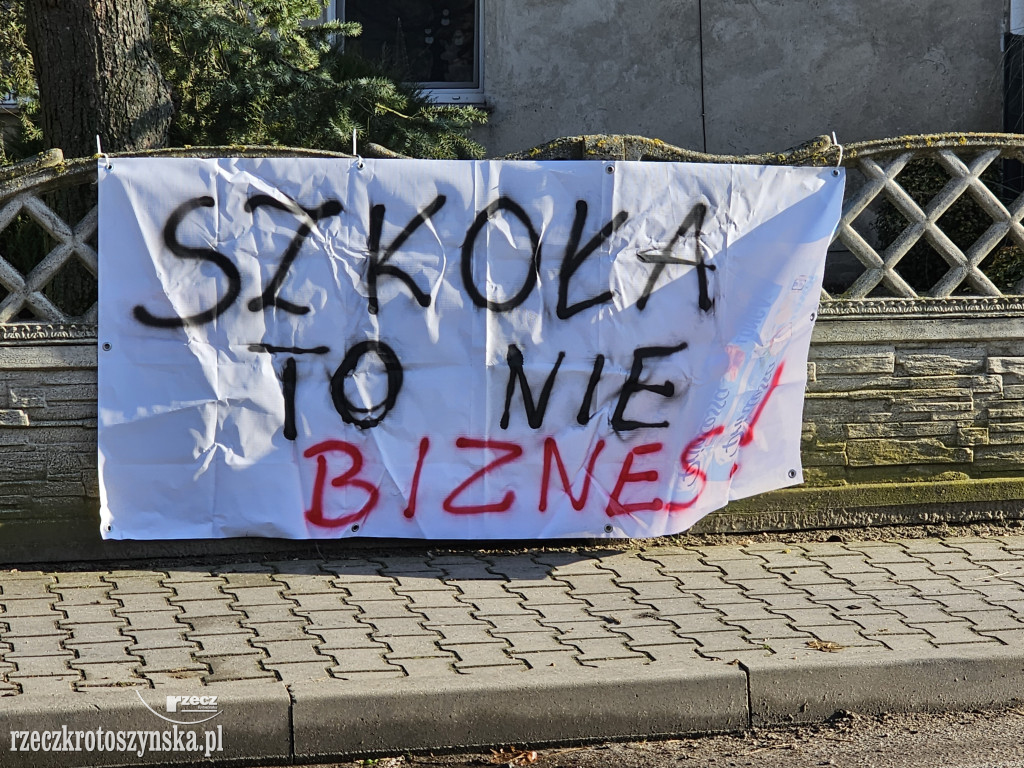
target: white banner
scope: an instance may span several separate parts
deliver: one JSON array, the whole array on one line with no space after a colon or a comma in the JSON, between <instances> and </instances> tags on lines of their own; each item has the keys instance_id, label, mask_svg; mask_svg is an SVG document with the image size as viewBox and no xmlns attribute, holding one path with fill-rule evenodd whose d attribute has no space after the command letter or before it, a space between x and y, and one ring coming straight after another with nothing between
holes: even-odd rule
<instances>
[{"instance_id":1,"label":"white banner","mask_svg":"<svg viewBox=\"0 0 1024 768\"><path fill-rule=\"evenodd\" d=\"M634 162L504 162L288 159L116 159L100 168L99 465L103 537L144 539L255 536L322 538L357 536L475 539L656 536L678 532L729 501L801 482L800 437L807 354L828 246L840 213L845 177L834 169Z\"/></svg>"}]
</instances>

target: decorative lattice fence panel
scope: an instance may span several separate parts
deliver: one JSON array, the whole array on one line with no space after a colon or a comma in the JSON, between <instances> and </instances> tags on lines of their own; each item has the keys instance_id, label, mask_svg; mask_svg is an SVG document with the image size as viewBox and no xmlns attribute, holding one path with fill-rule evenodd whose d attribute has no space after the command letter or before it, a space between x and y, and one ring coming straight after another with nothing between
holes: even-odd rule
<instances>
[{"instance_id":1,"label":"decorative lattice fence panel","mask_svg":"<svg viewBox=\"0 0 1024 768\"><path fill-rule=\"evenodd\" d=\"M843 149L824 136L787 152L742 156L708 155L633 136L587 136L559 139L507 159L612 159L658 161L840 165L848 170L847 197L830 258L822 314L849 314L854 308L882 300L933 305L935 300L975 300L971 307L983 307L1024 292L1024 195L1002 183L1005 164L1019 162L1024 154L1024 136L998 134L963 134L912 137L849 145ZM0 324L93 325L96 317L95 290L97 280L95 158L65 162L57 150L24 164L0 170ZM333 153L294 149L213 147L187 150L161 150L151 155L344 156ZM393 157L393 153L371 146L368 156Z\"/></svg>"}]
</instances>

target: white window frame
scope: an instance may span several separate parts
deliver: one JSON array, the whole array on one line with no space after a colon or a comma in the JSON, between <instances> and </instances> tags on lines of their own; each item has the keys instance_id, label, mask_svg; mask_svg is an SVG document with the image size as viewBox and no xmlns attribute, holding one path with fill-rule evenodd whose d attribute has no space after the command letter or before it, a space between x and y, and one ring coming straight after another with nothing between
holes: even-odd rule
<instances>
[{"instance_id":1,"label":"white window frame","mask_svg":"<svg viewBox=\"0 0 1024 768\"><path fill-rule=\"evenodd\" d=\"M473 87L422 87L422 91L434 102L440 104L456 104L481 105L485 103L484 81L483 30L485 0L476 0L476 27L474 35L477 77L477 85ZM345 0L328 0L326 7L326 18L330 20L339 19L344 19L344 6Z\"/></svg>"}]
</instances>

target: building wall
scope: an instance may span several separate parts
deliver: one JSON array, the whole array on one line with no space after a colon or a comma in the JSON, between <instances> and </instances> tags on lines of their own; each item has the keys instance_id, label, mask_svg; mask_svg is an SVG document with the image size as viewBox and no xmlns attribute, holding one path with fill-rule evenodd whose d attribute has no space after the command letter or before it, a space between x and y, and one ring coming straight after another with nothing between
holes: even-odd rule
<instances>
[{"instance_id":1,"label":"building wall","mask_svg":"<svg viewBox=\"0 0 1024 768\"><path fill-rule=\"evenodd\" d=\"M484 0L484 82L492 123L478 134L491 155L522 150L560 136L594 133L645 135L683 147L721 153L777 151L833 130L842 142L946 131L999 131L1002 124L1002 84L1001 43L1007 12L1002 0L858 0L849 3L832 0L675 0L668 2L613 0L526 0L516 3Z\"/></svg>"}]
</instances>

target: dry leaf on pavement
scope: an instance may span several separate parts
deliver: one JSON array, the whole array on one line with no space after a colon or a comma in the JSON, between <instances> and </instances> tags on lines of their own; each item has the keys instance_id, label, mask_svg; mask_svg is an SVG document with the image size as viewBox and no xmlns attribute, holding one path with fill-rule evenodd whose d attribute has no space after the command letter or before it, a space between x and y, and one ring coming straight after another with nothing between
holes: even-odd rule
<instances>
[{"instance_id":1,"label":"dry leaf on pavement","mask_svg":"<svg viewBox=\"0 0 1024 768\"><path fill-rule=\"evenodd\" d=\"M846 648L846 646L830 641L810 640L806 644L808 648L825 652L837 652Z\"/></svg>"},{"instance_id":2,"label":"dry leaf on pavement","mask_svg":"<svg viewBox=\"0 0 1024 768\"><path fill-rule=\"evenodd\" d=\"M507 749L503 748L498 750L492 750L492 762L496 764L503 764L511 767L532 764L536 762L538 758L537 752L531 750Z\"/></svg>"}]
</instances>

